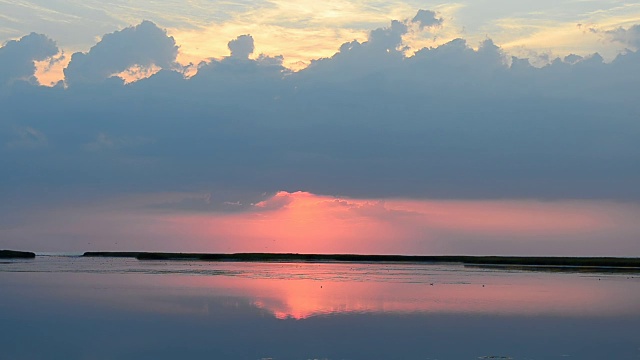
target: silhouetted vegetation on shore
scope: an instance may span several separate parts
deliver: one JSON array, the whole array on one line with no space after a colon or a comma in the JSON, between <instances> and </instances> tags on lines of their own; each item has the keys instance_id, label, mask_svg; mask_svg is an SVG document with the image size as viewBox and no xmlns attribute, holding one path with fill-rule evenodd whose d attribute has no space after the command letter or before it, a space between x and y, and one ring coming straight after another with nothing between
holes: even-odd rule
<instances>
[{"instance_id":1,"label":"silhouetted vegetation on shore","mask_svg":"<svg viewBox=\"0 0 640 360\"><path fill-rule=\"evenodd\" d=\"M140 252L87 252L83 256L94 257L129 257L141 260L191 260L214 261L265 262L395 262L418 263L459 263L467 265L484 266L516 267L528 266L537 267L540 271L546 268L569 267L624 268L640 271L640 258L594 257L531 257L509 256L421 256L387 255L332 254L265 253L238 253L230 254L178 253Z\"/></svg>"},{"instance_id":2,"label":"silhouetted vegetation on shore","mask_svg":"<svg viewBox=\"0 0 640 360\"><path fill-rule=\"evenodd\" d=\"M9 258L35 258L35 253L31 252L18 251L10 250L0 250L0 258L6 259Z\"/></svg>"}]
</instances>

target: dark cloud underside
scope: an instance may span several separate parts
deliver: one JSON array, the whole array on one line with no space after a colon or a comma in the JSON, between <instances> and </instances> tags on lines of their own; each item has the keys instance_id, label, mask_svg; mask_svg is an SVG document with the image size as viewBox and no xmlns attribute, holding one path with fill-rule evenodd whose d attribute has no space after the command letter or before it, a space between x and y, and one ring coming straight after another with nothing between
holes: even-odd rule
<instances>
[{"instance_id":1,"label":"dark cloud underside","mask_svg":"<svg viewBox=\"0 0 640 360\"><path fill-rule=\"evenodd\" d=\"M191 189L231 188L251 192L284 190L372 197L394 196L456 198L590 198L640 201L640 102L640 54L631 51L606 65L599 56L558 60L539 70L522 59L509 59L488 39L475 51L461 39L406 57L402 51L402 35L408 31L406 22L393 22L390 27L371 31L369 41L345 43L333 57L314 61L307 69L293 74L281 66L281 57L246 58L253 52L253 39L246 34L228 43L233 56L201 65L198 74L189 79L172 69L177 51L176 43L149 21L106 36L88 54L74 54L66 73L68 87L45 88L17 82L0 90L0 156L2 196L50 192L62 194L83 189L90 193L107 194L135 191L173 191ZM18 70L0 70L3 80L33 76L32 61L58 52L44 39L36 51L16 60ZM108 77L134 65L147 66L152 64L165 69L150 78L127 85ZM0 49L0 58L11 51L11 43Z\"/></svg>"}]
</instances>

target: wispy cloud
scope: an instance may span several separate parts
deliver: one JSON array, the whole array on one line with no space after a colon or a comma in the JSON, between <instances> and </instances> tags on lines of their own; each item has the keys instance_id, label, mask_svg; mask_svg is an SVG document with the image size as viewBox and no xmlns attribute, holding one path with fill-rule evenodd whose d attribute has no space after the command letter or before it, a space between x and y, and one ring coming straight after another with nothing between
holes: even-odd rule
<instances>
[{"instance_id":1,"label":"wispy cloud","mask_svg":"<svg viewBox=\"0 0 640 360\"><path fill-rule=\"evenodd\" d=\"M393 1L377 2L334 0L321 2L278 0L249 2L241 1L189 1L166 1L141 4L94 1L54 3L39 0L0 3L5 13L18 22L7 30L6 40L33 31L45 33L59 41L62 48L67 52L86 51L101 35L147 19L168 30L181 46L178 60L184 65L212 57L218 58L227 55L226 41L241 34L252 34L256 42L256 54L264 53L271 56L284 55L286 66L297 70L309 64L310 60L329 56L336 50L335 44L353 40L364 41L368 30L379 27L394 19L411 19L424 4L418 1ZM464 37L472 43L478 43L488 36L504 46L505 50L521 55L526 51L549 52L563 56L572 53L583 54L597 50L611 60L622 48L618 45L599 42L594 37L584 36L574 26L578 24L608 30L618 27L627 27L640 20L640 8L638 4L604 0L586 2L562 1L513 2L501 0L493 0L489 5L472 1L431 3L430 7L446 24L429 34L412 33L407 35L406 44L414 51L426 46L437 46L459 37Z\"/></svg>"}]
</instances>

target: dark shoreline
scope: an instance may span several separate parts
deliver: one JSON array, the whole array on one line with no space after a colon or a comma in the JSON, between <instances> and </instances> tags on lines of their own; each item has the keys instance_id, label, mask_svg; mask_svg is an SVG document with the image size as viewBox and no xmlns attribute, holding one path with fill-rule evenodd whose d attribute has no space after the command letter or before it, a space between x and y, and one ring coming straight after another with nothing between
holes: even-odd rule
<instances>
[{"instance_id":1,"label":"dark shoreline","mask_svg":"<svg viewBox=\"0 0 640 360\"><path fill-rule=\"evenodd\" d=\"M591 268L600 270L625 271L640 272L640 258L594 257L535 257L513 256L422 256L388 255L331 254L264 253L235 253L231 254L183 253L135 252L87 252L82 256L89 257L118 257L135 258L139 260L182 260L248 262L386 262L409 263L457 263L465 265L474 266L527 269L531 266L531 270L542 270L562 268L571 269L584 269Z\"/></svg>"},{"instance_id":2,"label":"dark shoreline","mask_svg":"<svg viewBox=\"0 0 640 360\"><path fill-rule=\"evenodd\" d=\"M3 259L24 258L35 258L36 254L32 252L19 251L11 250L0 250L0 258Z\"/></svg>"}]
</instances>

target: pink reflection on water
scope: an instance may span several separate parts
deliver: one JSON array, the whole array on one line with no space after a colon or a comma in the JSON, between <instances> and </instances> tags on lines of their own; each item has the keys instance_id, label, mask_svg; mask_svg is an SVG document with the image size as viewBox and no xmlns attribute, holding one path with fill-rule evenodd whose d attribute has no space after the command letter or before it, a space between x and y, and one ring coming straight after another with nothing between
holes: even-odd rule
<instances>
[{"instance_id":1,"label":"pink reflection on water","mask_svg":"<svg viewBox=\"0 0 640 360\"><path fill-rule=\"evenodd\" d=\"M466 284L436 283L432 285L424 283L356 282L316 280L208 278L190 278L189 282L195 287L216 289L223 288L231 294L252 299L255 306L268 311L279 319L303 319L319 315L345 313L451 313L521 315L616 315L640 312L640 291L629 291L617 280L600 281L596 279L560 276L543 276L511 276L507 279L501 278L476 278L477 282Z\"/></svg>"},{"instance_id":2,"label":"pink reflection on water","mask_svg":"<svg viewBox=\"0 0 640 360\"><path fill-rule=\"evenodd\" d=\"M279 319L304 319L315 316L356 313L427 314L463 314L588 316L640 315L640 275L592 275L557 273L495 271L451 265L296 263L281 264L182 262L143 262L115 259L96 265L96 260L84 260L71 271L67 268L33 273L0 273L0 281L7 293L17 291L21 298L37 297L42 298L56 297L86 305L124 308L133 311L176 314L211 314L221 309L210 304L221 299L233 307L239 303L259 309Z\"/></svg>"},{"instance_id":3,"label":"pink reflection on water","mask_svg":"<svg viewBox=\"0 0 640 360\"><path fill-rule=\"evenodd\" d=\"M155 284L166 289L179 288L208 295L215 294L244 298L256 307L267 311L279 319L304 319L318 315L353 313L394 313L399 314L422 313L460 313L475 314L588 316L635 314L640 314L640 279L622 275L588 276L576 274L564 274L471 270L460 267L440 267L430 275L405 275L416 270L415 265L405 270L400 266L393 266L391 277L384 277L385 269L370 265L362 267L350 273L349 265L321 264L263 264L269 271L268 278L262 277L259 272L243 276L184 276L158 277ZM324 266L330 268L322 272Z\"/></svg>"}]
</instances>

